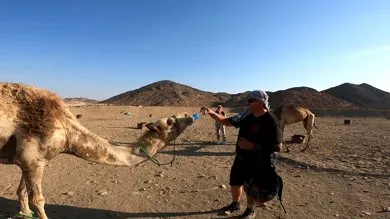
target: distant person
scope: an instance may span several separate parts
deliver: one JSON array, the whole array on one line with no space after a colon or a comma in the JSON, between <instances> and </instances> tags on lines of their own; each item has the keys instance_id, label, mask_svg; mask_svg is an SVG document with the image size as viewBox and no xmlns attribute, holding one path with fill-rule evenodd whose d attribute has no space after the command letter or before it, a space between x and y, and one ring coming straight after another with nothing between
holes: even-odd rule
<instances>
[{"instance_id":1,"label":"distant person","mask_svg":"<svg viewBox=\"0 0 390 219\"><path fill-rule=\"evenodd\" d=\"M243 192L244 185L254 181L267 184L269 180L269 173L276 173L273 165L271 161L271 156L276 151L280 151L282 146L282 132L278 120L269 111L268 95L264 91L258 90L250 92L248 100L249 110L232 117L227 118L207 108L202 107L206 114L210 115L212 118L226 126L233 126L239 129L238 137L236 145L236 155L230 173L230 183L231 187L232 203L220 209L220 213L228 214L241 209L239 202ZM255 214L254 208L256 201L263 203L269 200L259 201L258 195L254 196L250 196L247 192L247 207L240 218L249 219L255 218ZM264 195L269 195L267 190Z\"/></svg>"},{"instance_id":2,"label":"distant person","mask_svg":"<svg viewBox=\"0 0 390 219\"><path fill-rule=\"evenodd\" d=\"M226 132L225 125L224 125L220 122L216 120L215 122L215 126L217 139L217 143L220 144L226 144ZM223 116L224 117L226 116L225 112L223 110L222 105L218 105L216 111L215 109L215 113ZM220 142L221 136L222 138L222 142Z\"/></svg>"}]
</instances>

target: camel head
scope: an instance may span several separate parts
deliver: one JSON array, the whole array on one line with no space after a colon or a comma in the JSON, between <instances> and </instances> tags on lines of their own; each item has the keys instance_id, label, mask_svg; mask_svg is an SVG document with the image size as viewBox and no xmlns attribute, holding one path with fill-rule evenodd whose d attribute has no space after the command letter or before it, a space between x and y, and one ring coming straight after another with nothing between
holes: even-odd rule
<instances>
[{"instance_id":1,"label":"camel head","mask_svg":"<svg viewBox=\"0 0 390 219\"><path fill-rule=\"evenodd\" d=\"M194 120L188 113L184 112L183 112L169 117L160 119L153 123L149 123L145 126L149 129L149 131L158 136L158 138L166 143L166 144L174 140L189 126L193 124Z\"/></svg>"}]
</instances>

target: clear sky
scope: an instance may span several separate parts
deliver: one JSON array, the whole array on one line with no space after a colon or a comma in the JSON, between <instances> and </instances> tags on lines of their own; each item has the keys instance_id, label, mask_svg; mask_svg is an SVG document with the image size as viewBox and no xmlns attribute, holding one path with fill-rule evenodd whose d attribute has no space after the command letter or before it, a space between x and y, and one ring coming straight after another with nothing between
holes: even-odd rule
<instances>
[{"instance_id":1,"label":"clear sky","mask_svg":"<svg viewBox=\"0 0 390 219\"><path fill-rule=\"evenodd\" d=\"M159 80L171 80L208 91L235 93L256 89L275 91L297 86L308 86L320 91L347 82L358 84L367 83L386 91L390 92L390 0L237 0L104 0L44 0L40 1L2 0L0 4L0 80L25 83L49 89L64 97L82 97L105 99L123 92L134 89Z\"/></svg>"}]
</instances>

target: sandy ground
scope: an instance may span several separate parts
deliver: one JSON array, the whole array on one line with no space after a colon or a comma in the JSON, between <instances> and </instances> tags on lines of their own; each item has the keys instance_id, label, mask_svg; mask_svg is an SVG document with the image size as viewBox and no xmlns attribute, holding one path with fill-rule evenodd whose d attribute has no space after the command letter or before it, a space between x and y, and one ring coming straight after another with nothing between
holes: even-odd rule
<instances>
[{"instance_id":1,"label":"sandy ground","mask_svg":"<svg viewBox=\"0 0 390 219\"><path fill-rule=\"evenodd\" d=\"M229 145L216 145L213 121L209 118L203 117L186 130L175 142L177 155L173 166L157 166L150 161L134 167L117 167L91 163L70 155L60 155L50 161L45 170L43 187L47 202L46 210L51 219L157 218L235 218L218 216L213 210L221 207L231 202L228 180L229 172L233 160L237 130L231 127L227 128ZM295 218L300 219L327 218L390 218L390 212L379 212L390 205L390 120L378 118L353 118L352 125L343 125L343 118L322 117L317 119L318 129L312 142L312 147L304 154L299 152L303 145L291 145L291 154L278 154L277 169L285 183L283 199L288 214L284 214L277 200L272 200L266 208L256 208L258 218ZM143 130L133 129L137 122L151 121L183 111L194 113L198 108L143 107L84 106L71 109L76 114L83 114L79 121L93 132L112 141L125 145L133 143ZM20 170L15 166L1 165L0 170L0 218L5 218L17 212L16 190L20 177ZM286 127L285 141L293 134L305 134L302 123ZM164 149L157 157L162 163L171 160L174 150L173 144ZM127 111L131 115L123 115Z\"/></svg>"}]
</instances>

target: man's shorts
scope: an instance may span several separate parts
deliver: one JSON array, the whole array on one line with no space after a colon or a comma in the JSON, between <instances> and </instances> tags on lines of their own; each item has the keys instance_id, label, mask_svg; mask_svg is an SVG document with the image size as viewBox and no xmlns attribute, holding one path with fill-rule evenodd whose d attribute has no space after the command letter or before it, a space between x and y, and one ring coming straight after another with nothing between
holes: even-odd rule
<instances>
[{"instance_id":1,"label":"man's shorts","mask_svg":"<svg viewBox=\"0 0 390 219\"><path fill-rule=\"evenodd\" d=\"M244 182L247 182L252 179L257 179L263 177L265 173L266 175L268 168L269 170L270 165L263 162L261 162L261 160L258 155L251 153L253 154L247 155L243 155L237 154L233 163L230 174L230 180L229 184L232 186L239 186L244 185Z\"/></svg>"},{"instance_id":2,"label":"man's shorts","mask_svg":"<svg viewBox=\"0 0 390 219\"><path fill-rule=\"evenodd\" d=\"M239 186L244 185L244 182L248 179L250 178L250 168L251 170L249 163L243 159L244 158L240 155L236 155L236 156L233 163L230 174L230 180L229 184L232 186Z\"/></svg>"}]
</instances>

